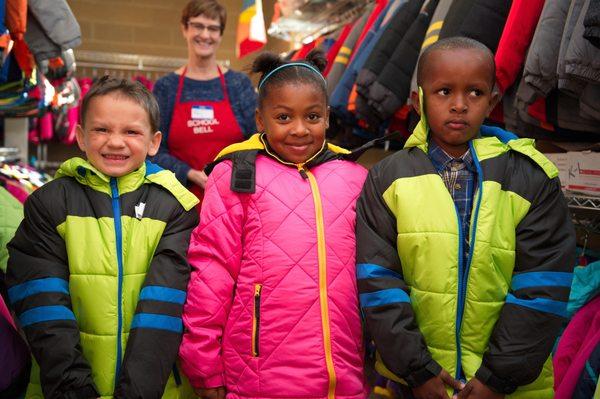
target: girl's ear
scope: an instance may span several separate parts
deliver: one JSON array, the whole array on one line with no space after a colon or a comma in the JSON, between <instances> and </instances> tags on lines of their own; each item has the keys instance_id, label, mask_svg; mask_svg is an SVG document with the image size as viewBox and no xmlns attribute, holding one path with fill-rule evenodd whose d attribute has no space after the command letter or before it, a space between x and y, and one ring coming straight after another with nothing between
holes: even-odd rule
<instances>
[{"instance_id":1,"label":"girl's ear","mask_svg":"<svg viewBox=\"0 0 600 399\"><path fill-rule=\"evenodd\" d=\"M261 113L260 113L258 107L255 111L255 120L258 133L259 132L264 132L264 124Z\"/></svg>"},{"instance_id":2,"label":"girl's ear","mask_svg":"<svg viewBox=\"0 0 600 399\"><path fill-rule=\"evenodd\" d=\"M414 91L412 91L410 97L412 106L416 113L420 116L420 101L419 97L418 92Z\"/></svg>"}]
</instances>

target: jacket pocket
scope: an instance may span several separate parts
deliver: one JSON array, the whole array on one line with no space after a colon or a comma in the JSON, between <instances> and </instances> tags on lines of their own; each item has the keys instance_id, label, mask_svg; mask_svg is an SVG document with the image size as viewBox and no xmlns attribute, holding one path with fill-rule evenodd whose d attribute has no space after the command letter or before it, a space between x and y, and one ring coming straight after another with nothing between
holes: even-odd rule
<instances>
[{"instance_id":1,"label":"jacket pocket","mask_svg":"<svg viewBox=\"0 0 600 399\"><path fill-rule=\"evenodd\" d=\"M253 315L252 328L252 357L259 357L259 347L260 325L260 310L261 298L262 284L255 284L254 291Z\"/></svg>"}]
</instances>

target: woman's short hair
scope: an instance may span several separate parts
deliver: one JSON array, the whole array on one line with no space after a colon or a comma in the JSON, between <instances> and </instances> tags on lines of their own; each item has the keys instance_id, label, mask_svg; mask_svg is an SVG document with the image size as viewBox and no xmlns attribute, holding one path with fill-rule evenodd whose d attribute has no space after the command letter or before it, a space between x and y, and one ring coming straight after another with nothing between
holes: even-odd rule
<instances>
[{"instance_id":1,"label":"woman's short hair","mask_svg":"<svg viewBox=\"0 0 600 399\"><path fill-rule=\"evenodd\" d=\"M190 0L182 11L181 22L186 28L190 19L201 15L211 19L219 20L221 28L221 34L223 34L226 23L227 15L225 7L215 0Z\"/></svg>"}]
</instances>

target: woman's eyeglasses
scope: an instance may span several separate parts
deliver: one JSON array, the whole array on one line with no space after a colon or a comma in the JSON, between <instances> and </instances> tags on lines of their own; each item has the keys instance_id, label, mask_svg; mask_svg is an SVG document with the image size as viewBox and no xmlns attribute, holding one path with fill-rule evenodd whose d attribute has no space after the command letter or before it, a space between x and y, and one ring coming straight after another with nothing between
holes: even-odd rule
<instances>
[{"instance_id":1,"label":"woman's eyeglasses","mask_svg":"<svg viewBox=\"0 0 600 399\"><path fill-rule=\"evenodd\" d=\"M188 28L190 28L199 33L205 31L203 30L207 30L211 34L216 34L221 32L221 26L219 25L205 25L201 23L195 22L188 22L187 24Z\"/></svg>"}]
</instances>

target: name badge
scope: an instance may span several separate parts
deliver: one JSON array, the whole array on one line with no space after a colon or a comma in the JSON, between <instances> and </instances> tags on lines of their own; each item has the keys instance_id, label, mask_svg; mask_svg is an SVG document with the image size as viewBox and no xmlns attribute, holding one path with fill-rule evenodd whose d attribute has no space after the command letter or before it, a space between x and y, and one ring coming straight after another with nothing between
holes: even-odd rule
<instances>
[{"instance_id":1,"label":"name badge","mask_svg":"<svg viewBox=\"0 0 600 399\"><path fill-rule=\"evenodd\" d=\"M191 118L194 119L214 119L214 110L212 106L192 106L191 113Z\"/></svg>"}]
</instances>

